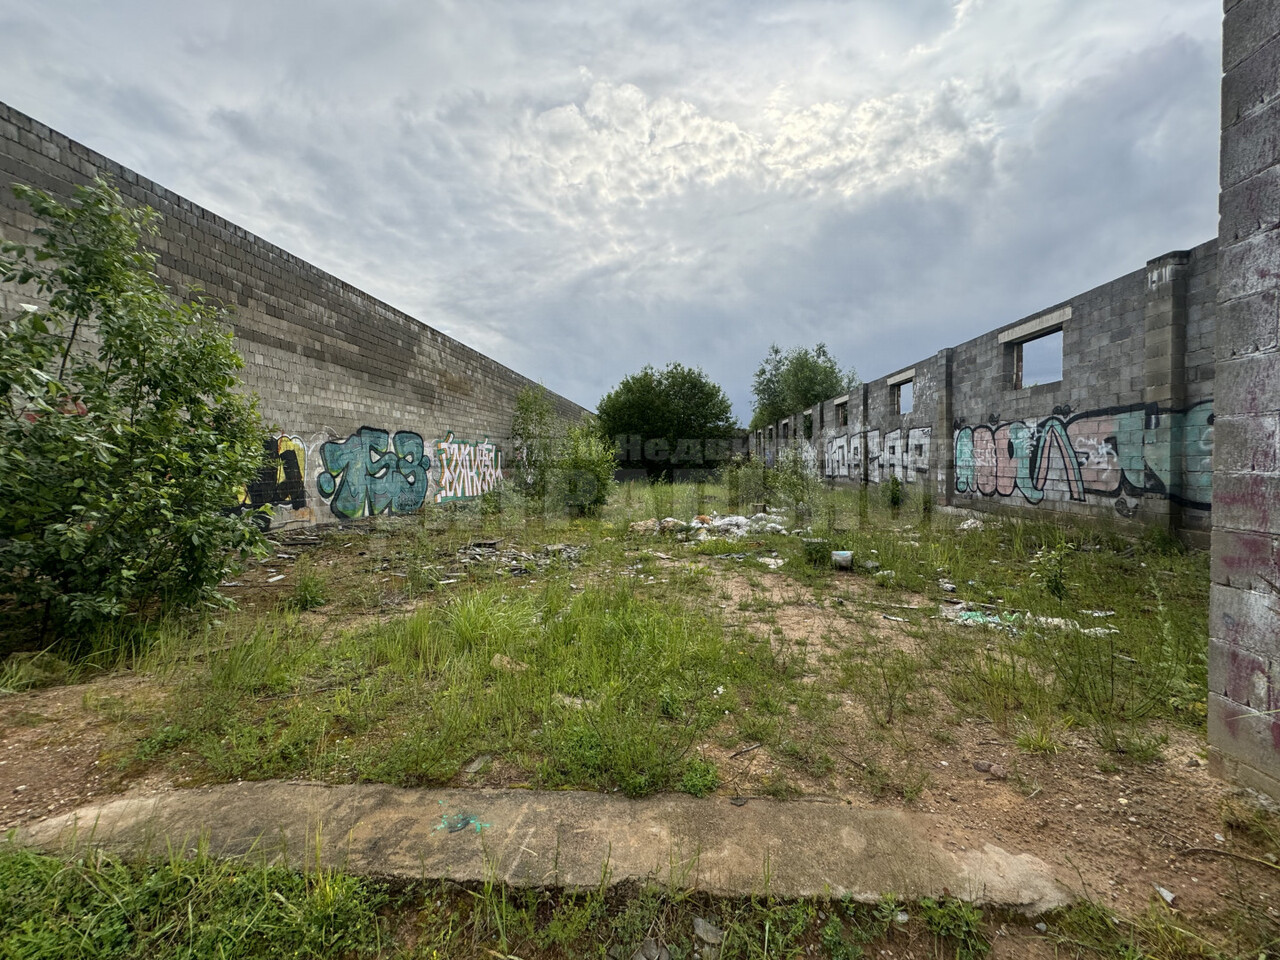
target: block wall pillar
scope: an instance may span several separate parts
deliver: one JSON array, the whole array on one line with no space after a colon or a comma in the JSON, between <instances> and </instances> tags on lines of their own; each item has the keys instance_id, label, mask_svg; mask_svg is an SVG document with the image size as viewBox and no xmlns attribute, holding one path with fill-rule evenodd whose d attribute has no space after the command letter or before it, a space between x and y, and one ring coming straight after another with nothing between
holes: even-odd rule
<instances>
[{"instance_id":1,"label":"block wall pillar","mask_svg":"<svg viewBox=\"0 0 1280 960\"><path fill-rule=\"evenodd\" d=\"M1180 493L1182 469L1180 431L1175 430L1175 413L1180 413L1185 405L1185 373L1186 333L1191 266L1191 251L1175 251L1148 262L1144 315L1144 380L1143 399L1147 407L1142 438L1144 460L1152 477L1147 478L1142 512L1149 522L1172 532L1180 525L1176 495Z\"/></svg>"},{"instance_id":2,"label":"block wall pillar","mask_svg":"<svg viewBox=\"0 0 1280 960\"><path fill-rule=\"evenodd\" d=\"M1215 432L1209 666L1209 733L1212 769L1280 799L1280 491L1280 232L1280 5L1273 0L1226 0L1223 51L1224 62L1219 243L1220 265L1214 411Z\"/></svg>"}]
</instances>

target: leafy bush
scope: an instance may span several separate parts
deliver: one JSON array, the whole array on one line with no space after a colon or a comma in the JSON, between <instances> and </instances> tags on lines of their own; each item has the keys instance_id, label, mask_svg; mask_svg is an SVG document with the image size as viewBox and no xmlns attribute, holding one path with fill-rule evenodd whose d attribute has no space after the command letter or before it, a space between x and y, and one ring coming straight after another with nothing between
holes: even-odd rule
<instances>
[{"instance_id":1,"label":"leafy bush","mask_svg":"<svg viewBox=\"0 0 1280 960\"><path fill-rule=\"evenodd\" d=\"M724 489L728 501L734 508L745 511L760 503L767 503L769 499L771 471L766 468L762 460L739 455L724 463L718 472L717 481Z\"/></svg>"},{"instance_id":2,"label":"leafy bush","mask_svg":"<svg viewBox=\"0 0 1280 960\"><path fill-rule=\"evenodd\" d=\"M818 491L820 483L812 450L807 444L797 442L783 447L779 450L775 461L773 481L775 488L799 520L803 504L810 508Z\"/></svg>"},{"instance_id":3,"label":"leafy bush","mask_svg":"<svg viewBox=\"0 0 1280 960\"><path fill-rule=\"evenodd\" d=\"M547 497L551 484L551 476L565 438L565 423L556 417L550 397L544 387L530 385L522 389L516 397L510 438L515 451L516 461L514 472L516 487L523 495L541 502Z\"/></svg>"},{"instance_id":4,"label":"leafy bush","mask_svg":"<svg viewBox=\"0 0 1280 960\"><path fill-rule=\"evenodd\" d=\"M557 458L552 487L553 501L557 507L579 515L598 513L607 501L613 488L617 462L614 446L599 435L594 424L588 421L583 421L567 430Z\"/></svg>"},{"instance_id":5,"label":"leafy bush","mask_svg":"<svg viewBox=\"0 0 1280 960\"><path fill-rule=\"evenodd\" d=\"M217 600L216 586L230 569L233 552L246 557L262 540L248 520L229 511L261 464L263 432L253 400L239 392L242 361L220 324L224 315L205 301L176 302L154 273L156 255L140 248L141 235L156 233L157 215L149 209L128 209L112 186L100 180L76 190L75 202L68 206L35 189L14 187L44 225L35 230L41 245L33 250L9 241L0 248L0 277L6 285L28 288L45 306L26 305L17 316L0 320L0 594L41 617L41 633L53 628L75 633L143 608L156 599L167 605L190 606Z\"/></svg>"}]
</instances>

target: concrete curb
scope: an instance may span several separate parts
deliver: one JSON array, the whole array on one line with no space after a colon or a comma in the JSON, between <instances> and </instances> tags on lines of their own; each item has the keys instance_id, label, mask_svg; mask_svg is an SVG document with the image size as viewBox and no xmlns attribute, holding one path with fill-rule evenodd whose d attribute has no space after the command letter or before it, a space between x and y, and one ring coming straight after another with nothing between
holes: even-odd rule
<instances>
[{"instance_id":1,"label":"concrete curb","mask_svg":"<svg viewBox=\"0 0 1280 960\"><path fill-rule=\"evenodd\" d=\"M319 861L357 874L464 881L500 880L516 887L590 888L642 879L728 897L768 892L781 897L845 897L872 902L887 892L910 898L945 895L1033 916L1069 903L1072 897L1042 860L987 844L982 849L954 853L932 838L938 819L894 811L856 809L844 804L760 800L736 807L727 799L667 795L637 800L597 793L462 789L405 789L369 784L332 786L312 783L252 782L117 798L31 825L18 832L17 842L52 851L89 844L134 853L193 847L202 836L215 856L263 855L272 861L305 868Z\"/></svg>"}]
</instances>

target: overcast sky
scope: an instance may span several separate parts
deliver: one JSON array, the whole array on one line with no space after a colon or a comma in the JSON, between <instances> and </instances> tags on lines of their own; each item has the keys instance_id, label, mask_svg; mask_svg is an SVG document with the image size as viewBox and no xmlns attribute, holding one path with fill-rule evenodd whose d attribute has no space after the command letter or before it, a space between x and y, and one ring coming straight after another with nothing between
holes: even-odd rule
<instances>
[{"instance_id":1,"label":"overcast sky","mask_svg":"<svg viewBox=\"0 0 1280 960\"><path fill-rule=\"evenodd\" d=\"M569 3L538 0L361 0L221 0L201 5L162 0L0 0L0 99L587 406L645 363L699 364L727 390L743 423L750 418L750 377L770 344L811 345L820 340L868 380L1216 235L1221 0L678 0Z\"/></svg>"}]
</instances>

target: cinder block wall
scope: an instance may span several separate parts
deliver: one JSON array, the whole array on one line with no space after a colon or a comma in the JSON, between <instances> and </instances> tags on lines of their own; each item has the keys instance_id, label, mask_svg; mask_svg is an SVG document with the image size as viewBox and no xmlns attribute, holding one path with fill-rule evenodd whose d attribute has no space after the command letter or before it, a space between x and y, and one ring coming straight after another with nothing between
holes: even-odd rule
<instances>
[{"instance_id":1,"label":"cinder block wall","mask_svg":"<svg viewBox=\"0 0 1280 960\"><path fill-rule=\"evenodd\" d=\"M518 373L7 106L0 103L0 233L10 240L30 241L35 222L8 189L13 182L28 184L63 198L99 173L110 177L129 201L153 207L165 218L156 245L163 280L179 292L198 284L205 294L232 307L236 343L245 360L244 381L260 397L264 419L277 429L265 442L271 461L247 495L250 502L272 503L277 524L314 522L388 512L412 512L437 502L475 497L493 484L501 465L510 464L509 432L515 395L531 381ZM0 309L12 310L33 295L0 290ZM584 411L579 405L552 394L558 413L574 419Z\"/></svg>"},{"instance_id":2,"label":"cinder block wall","mask_svg":"<svg viewBox=\"0 0 1280 960\"><path fill-rule=\"evenodd\" d=\"M882 483L895 475L908 489L938 502L984 510L1104 518L1134 530L1155 525L1205 543L1210 524L1217 294L1217 240L1211 240L1189 251L1171 252L1118 279L862 385L846 397L831 398L811 409L814 456L829 479ZM1020 377L1021 348L1044 337L1060 337L1061 373L1058 379L1036 384ZM754 434L755 449L772 457L788 436L804 438L802 414L774 424L772 444L767 428Z\"/></svg>"},{"instance_id":3,"label":"cinder block wall","mask_svg":"<svg viewBox=\"0 0 1280 960\"><path fill-rule=\"evenodd\" d=\"M1280 5L1273 0L1226 0L1224 23L1220 218L1221 280L1219 290L1216 419L1219 449L1214 463L1209 670L1209 733L1214 769L1280 798L1280 316L1277 305L1280 300Z\"/></svg>"}]
</instances>

